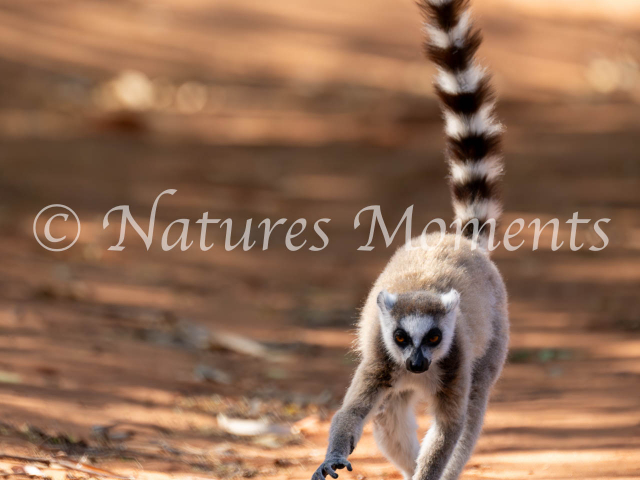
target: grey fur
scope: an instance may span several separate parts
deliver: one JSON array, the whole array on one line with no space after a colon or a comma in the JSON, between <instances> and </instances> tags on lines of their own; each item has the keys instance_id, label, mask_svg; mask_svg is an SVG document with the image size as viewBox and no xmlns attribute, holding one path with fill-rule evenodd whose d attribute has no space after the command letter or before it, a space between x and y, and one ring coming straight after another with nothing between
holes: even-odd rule
<instances>
[{"instance_id":1,"label":"grey fur","mask_svg":"<svg viewBox=\"0 0 640 480\"><path fill-rule=\"evenodd\" d=\"M484 248L477 248L467 228L462 232L466 239L447 234L442 240L435 236L418 237L397 251L375 283L361 313L358 334L358 349L361 361L341 408L333 417L326 460L314 474L312 480L322 480L327 474L337 479L335 469L352 467L347 459L359 439L366 419L374 418L374 436L381 450L402 472L406 480L457 480L470 456L480 434L491 389L500 374L507 354L509 329L506 291L502 278ZM496 221L502 211L496 184L503 170L499 150L501 127L493 115L493 93L485 73L473 61L481 38L464 14L468 0L419 0L420 7L431 24L428 28L432 37L427 47L428 55L440 68L436 90L443 103L449 140L448 157L451 166L453 199L456 218L463 226L469 221ZM418 446L413 405L417 397L427 400L434 420L422 443Z\"/></svg>"},{"instance_id":2,"label":"grey fur","mask_svg":"<svg viewBox=\"0 0 640 480\"><path fill-rule=\"evenodd\" d=\"M508 342L507 294L501 276L486 252L473 247L470 240L449 235L438 246L429 250L404 248L398 250L376 282L361 313L358 348L361 360L342 407L333 418L326 460L313 476L313 480L320 480L327 474L337 478L336 468L351 467L347 459L359 439L366 421L373 418L375 438L381 450L401 471L407 480L456 480L470 457L480 432L491 388L499 376L506 357ZM440 328L443 337L437 346L413 345L401 349L393 339L396 328L424 332L433 327ZM413 406L416 399L426 399L434 421L419 449L417 439ZM407 351L420 347L432 362L427 372L417 374L409 372L405 365ZM395 303L383 301L389 296L396 296ZM421 239L412 239L412 246L419 246ZM411 342L416 343L420 335L414 334Z\"/></svg>"},{"instance_id":3,"label":"grey fur","mask_svg":"<svg viewBox=\"0 0 640 480\"><path fill-rule=\"evenodd\" d=\"M409 391L391 393L382 403L373 420L373 431L374 437L382 453L403 473L405 480L411 479L416 466L416 461L419 451L420 445L417 438L417 425L413 411L415 400L414 392Z\"/></svg>"}]
</instances>

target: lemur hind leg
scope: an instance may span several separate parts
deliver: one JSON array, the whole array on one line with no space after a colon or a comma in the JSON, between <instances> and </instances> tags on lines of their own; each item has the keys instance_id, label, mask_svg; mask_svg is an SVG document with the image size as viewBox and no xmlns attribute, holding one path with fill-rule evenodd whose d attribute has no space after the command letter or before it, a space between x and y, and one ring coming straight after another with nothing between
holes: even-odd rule
<instances>
[{"instance_id":1,"label":"lemur hind leg","mask_svg":"<svg viewBox=\"0 0 640 480\"><path fill-rule=\"evenodd\" d=\"M450 458L460 438L466 422L466 416L471 380L471 371L465 360L464 352L459 347L458 343L455 338L446 357L438 363L441 370L441 386L437 392L430 401L430 406L433 416L433 422L423 440L421 445L413 480L440 480Z\"/></svg>"},{"instance_id":2,"label":"lemur hind leg","mask_svg":"<svg viewBox=\"0 0 640 480\"><path fill-rule=\"evenodd\" d=\"M478 360L474 368L472 382L469 397L465 425L461 435L443 474L442 480L457 480L469 459L472 453L483 426L484 417L492 387L500 373L506 357L508 338L504 335L496 335L489 346L486 354Z\"/></svg>"},{"instance_id":3,"label":"lemur hind leg","mask_svg":"<svg viewBox=\"0 0 640 480\"><path fill-rule=\"evenodd\" d=\"M417 436L417 426L413 409L413 392L407 392L393 395L383 403L381 411L374 417L373 424L374 437L381 452L403 473L405 480L412 478L415 469L419 448L419 444Z\"/></svg>"}]
</instances>

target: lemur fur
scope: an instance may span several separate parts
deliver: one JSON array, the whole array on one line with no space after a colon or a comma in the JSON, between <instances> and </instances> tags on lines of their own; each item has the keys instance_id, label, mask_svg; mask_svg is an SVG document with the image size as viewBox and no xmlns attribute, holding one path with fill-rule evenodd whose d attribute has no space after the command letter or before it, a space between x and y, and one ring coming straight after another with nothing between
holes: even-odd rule
<instances>
[{"instance_id":1,"label":"lemur fur","mask_svg":"<svg viewBox=\"0 0 640 480\"><path fill-rule=\"evenodd\" d=\"M462 228L462 239L448 233L440 243L428 237L426 244L436 246L425 250L422 238L412 239L412 248L401 247L394 255L375 283L361 312L358 330L359 365L341 407L332 420L326 459L313 475L312 480L322 480L327 475L337 479L336 469L352 467L347 458L353 451L368 420L373 420L374 436L380 449L408 480L456 480L470 457L480 434L491 388L499 376L507 355L509 328L506 290L500 274L485 249L474 247L470 228ZM481 224L499 218L501 210L497 184L503 171L500 152L501 126L494 117L494 96L486 72L473 61L480 42L480 34L473 26L468 9L468 0L420 0L419 5L427 21L426 55L439 67L435 88L443 106L454 211L462 226L475 219ZM414 406L417 399L427 400L433 421L422 443L418 443Z\"/></svg>"}]
</instances>

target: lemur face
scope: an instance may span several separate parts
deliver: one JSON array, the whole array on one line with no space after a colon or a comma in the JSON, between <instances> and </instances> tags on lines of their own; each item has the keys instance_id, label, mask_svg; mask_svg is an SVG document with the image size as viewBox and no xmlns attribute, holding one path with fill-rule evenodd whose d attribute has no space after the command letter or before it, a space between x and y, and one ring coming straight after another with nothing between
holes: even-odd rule
<instances>
[{"instance_id":1,"label":"lemur face","mask_svg":"<svg viewBox=\"0 0 640 480\"><path fill-rule=\"evenodd\" d=\"M383 339L387 350L393 359L405 367L410 372L419 374L428 370L431 363L445 356L449 349L453 338L459 295L456 290L452 290L445 294L439 294L427 291L419 291L396 295L383 290L378 297L378 302Z\"/></svg>"}]
</instances>

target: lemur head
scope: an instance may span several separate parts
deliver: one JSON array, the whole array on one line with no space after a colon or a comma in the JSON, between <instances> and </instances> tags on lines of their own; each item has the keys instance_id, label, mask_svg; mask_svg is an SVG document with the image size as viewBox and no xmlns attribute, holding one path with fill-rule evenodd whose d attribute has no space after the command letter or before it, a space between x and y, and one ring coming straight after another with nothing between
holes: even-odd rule
<instances>
[{"instance_id":1,"label":"lemur head","mask_svg":"<svg viewBox=\"0 0 640 480\"><path fill-rule=\"evenodd\" d=\"M393 359L413 373L422 373L428 370L430 364L446 355L452 343L460 296L456 290L452 289L444 295L427 291L418 291L401 294L392 294L383 289L377 297L383 339L387 350Z\"/></svg>"}]
</instances>

